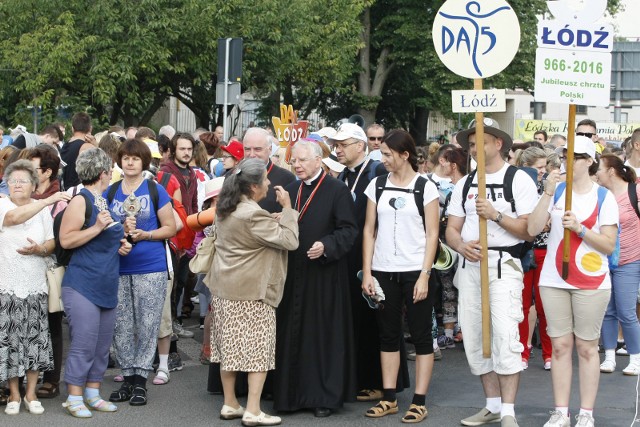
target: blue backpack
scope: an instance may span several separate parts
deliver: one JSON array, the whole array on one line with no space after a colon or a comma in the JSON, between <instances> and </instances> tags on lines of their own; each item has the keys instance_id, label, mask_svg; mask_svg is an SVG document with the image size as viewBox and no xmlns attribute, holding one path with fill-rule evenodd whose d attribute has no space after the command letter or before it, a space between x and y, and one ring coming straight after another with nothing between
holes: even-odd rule
<instances>
[{"instance_id":1,"label":"blue backpack","mask_svg":"<svg viewBox=\"0 0 640 427\"><path fill-rule=\"evenodd\" d=\"M620 237L621 227L619 226L614 250L611 255L607 255L609 266L609 270L612 270L618 267L620 255ZM608 190L601 186L598 189L598 216L599 216L601 208L604 202ZM558 185L554 194L554 206L565 191L566 186L566 182L562 182L558 184Z\"/></svg>"}]
</instances>

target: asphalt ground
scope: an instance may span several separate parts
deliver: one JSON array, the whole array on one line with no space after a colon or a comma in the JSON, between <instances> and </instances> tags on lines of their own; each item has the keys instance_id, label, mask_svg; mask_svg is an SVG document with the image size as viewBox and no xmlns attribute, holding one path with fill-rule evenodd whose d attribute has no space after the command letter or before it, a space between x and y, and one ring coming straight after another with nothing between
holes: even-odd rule
<instances>
[{"instance_id":1,"label":"asphalt ground","mask_svg":"<svg viewBox=\"0 0 640 427\"><path fill-rule=\"evenodd\" d=\"M181 339L178 345L185 366L182 371L172 372L170 382L162 387L148 383L148 405L140 407L132 407L127 403L120 403L116 413L94 413L93 419L83 420L72 418L61 406L66 397L64 387L59 398L41 400L46 412L40 416L28 414L22 405L20 415L9 416L0 411L0 426L130 426L140 427L189 426L241 426L240 420L223 421L218 418L223 396L206 393L208 367L198 362L203 333L198 327L197 318L184 320L186 328L196 333L194 338ZM460 419L477 412L485 404L479 380L470 374L461 343L456 348L443 350L443 359L436 362L430 388L427 397L428 418L420 425L431 426L460 426ZM632 426L637 400L637 377L624 376L621 372L628 362L628 357L617 356L617 373L601 375L600 387L594 414L597 426ZM553 405L550 373L544 370L540 350L535 349L528 369L522 373L516 405L516 417L521 427L540 427L546 422ZM412 391L406 390L398 395L400 413L379 419L365 418L364 413L372 404L367 402L350 403L328 418L315 418L310 410L289 414L281 414L285 426L401 426L400 419L411 402ZM108 397L111 391L120 386L112 380L119 370L109 369L102 387L102 397ZM577 362L574 357L574 374L570 412L577 413L579 408L577 372ZM262 411L273 414L271 402L263 400ZM414 374L414 362L409 362L410 374ZM65 324L65 336L69 339ZM635 425L640 426L640 420Z\"/></svg>"}]
</instances>

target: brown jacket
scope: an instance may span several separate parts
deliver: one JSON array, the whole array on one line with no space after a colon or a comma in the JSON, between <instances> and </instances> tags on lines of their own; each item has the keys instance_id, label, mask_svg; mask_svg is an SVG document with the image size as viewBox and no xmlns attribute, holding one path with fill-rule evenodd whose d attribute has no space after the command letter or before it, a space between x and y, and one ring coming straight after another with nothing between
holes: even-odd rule
<instances>
[{"instance_id":1,"label":"brown jacket","mask_svg":"<svg viewBox=\"0 0 640 427\"><path fill-rule=\"evenodd\" d=\"M258 300L274 307L278 306L282 297L287 271L288 251L298 249L298 212L290 208L283 210L279 221L274 219L253 200L243 197L236 210L223 220L216 219L216 230L215 253L211 270L205 277L204 282L211 290L213 296L230 300Z\"/></svg>"}]
</instances>

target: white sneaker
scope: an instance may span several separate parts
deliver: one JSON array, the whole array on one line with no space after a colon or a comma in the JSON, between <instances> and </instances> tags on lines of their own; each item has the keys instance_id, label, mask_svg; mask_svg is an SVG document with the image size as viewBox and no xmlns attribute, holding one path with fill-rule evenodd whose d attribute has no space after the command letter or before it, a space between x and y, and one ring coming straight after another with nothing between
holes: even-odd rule
<instances>
[{"instance_id":1,"label":"white sneaker","mask_svg":"<svg viewBox=\"0 0 640 427\"><path fill-rule=\"evenodd\" d=\"M606 359L601 363L600 368L600 372L605 373L611 373L615 371L616 366L616 362L612 360L608 359Z\"/></svg>"},{"instance_id":2,"label":"white sneaker","mask_svg":"<svg viewBox=\"0 0 640 427\"><path fill-rule=\"evenodd\" d=\"M624 375L635 376L636 376L640 375L640 354L636 354L638 355L631 355L630 359L630 363L622 371Z\"/></svg>"},{"instance_id":3,"label":"white sneaker","mask_svg":"<svg viewBox=\"0 0 640 427\"><path fill-rule=\"evenodd\" d=\"M242 418L242 424L245 426L270 426L277 425L281 424L281 418L276 416L269 415L262 412L257 416L252 414L245 410L244 414Z\"/></svg>"},{"instance_id":4,"label":"white sneaker","mask_svg":"<svg viewBox=\"0 0 640 427\"><path fill-rule=\"evenodd\" d=\"M594 427L595 423L595 422L594 418L590 415L586 414L580 414L576 416L577 423L576 423L575 427Z\"/></svg>"},{"instance_id":5,"label":"white sneaker","mask_svg":"<svg viewBox=\"0 0 640 427\"><path fill-rule=\"evenodd\" d=\"M544 365L544 369L547 370L551 370L551 359L547 359L546 361L545 359Z\"/></svg>"},{"instance_id":6,"label":"white sneaker","mask_svg":"<svg viewBox=\"0 0 640 427\"><path fill-rule=\"evenodd\" d=\"M551 416L549 420L545 423L543 427L570 427L570 418L559 411L555 410L550 412Z\"/></svg>"},{"instance_id":7,"label":"white sneaker","mask_svg":"<svg viewBox=\"0 0 640 427\"><path fill-rule=\"evenodd\" d=\"M522 361L522 368L523 370L527 370L529 365L528 364L528 360L527 360L523 358Z\"/></svg>"},{"instance_id":8,"label":"white sneaker","mask_svg":"<svg viewBox=\"0 0 640 427\"><path fill-rule=\"evenodd\" d=\"M616 354L619 355L628 356L629 354L626 348L626 344L625 346L620 348L616 350Z\"/></svg>"},{"instance_id":9,"label":"white sneaker","mask_svg":"<svg viewBox=\"0 0 640 427\"><path fill-rule=\"evenodd\" d=\"M241 406L237 407L239 408L234 408L228 405L223 405L220 414L220 419L226 420L230 420L244 417L243 416L246 409Z\"/></svg>"}]
</instances>

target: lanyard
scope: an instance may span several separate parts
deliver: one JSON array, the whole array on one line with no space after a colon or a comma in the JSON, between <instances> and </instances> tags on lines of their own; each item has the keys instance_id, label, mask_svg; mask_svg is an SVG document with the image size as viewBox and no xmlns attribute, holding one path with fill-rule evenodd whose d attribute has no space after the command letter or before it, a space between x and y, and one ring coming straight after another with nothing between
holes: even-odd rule
<instances>
[{"instance_id":1,"label":"lanyard","mask_svg":"<svg viewBox=\"0 0 640 427\"><path fill-rule=\"evenodd\" d=\"M315 194L322 183L326 176L326 173L323 172L321 177L317 185L310 195L306 202L300 210L300 202L302 189L305 184L302 182L299 189L296 200L295 207L300 213L298 220L300 222L308 207L312 199L314 198Z\"/></svg>"},{"instance_id":2,"label":"lanyard","mask_svg":"<svg viewBox=\"0 0 640 427\"><path fill-rule=\"evenodd\" d=\"M363 164L353 184L351 188L351 192L354 193L355 193L355 189L358 182L370 159L371 158L367 158Z\"/></svg>"},{"instance_id":3,"label":"lanyard","mask_svg":"<svg viewBox=\"0 0 640 427\"><path fill-rule=\"evenodd\" d=\"M267 170L267 177L273 168L274 166L274 164L272 161L271 164Z\"/></svg>"}]
</instances>

